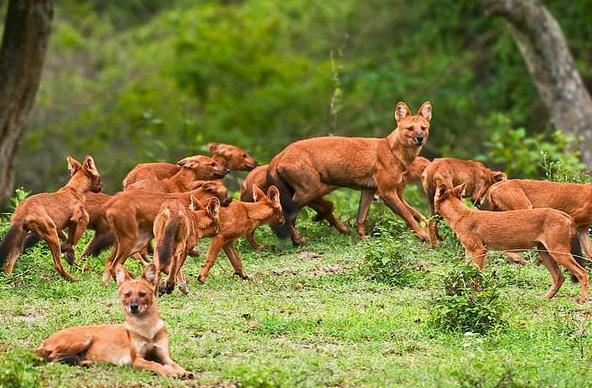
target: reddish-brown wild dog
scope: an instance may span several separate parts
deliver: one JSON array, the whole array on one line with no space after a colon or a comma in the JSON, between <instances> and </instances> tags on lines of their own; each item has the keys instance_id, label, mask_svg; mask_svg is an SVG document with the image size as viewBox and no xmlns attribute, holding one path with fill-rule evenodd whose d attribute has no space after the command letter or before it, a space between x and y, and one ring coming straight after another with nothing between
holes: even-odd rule
<instances>
[{"instance_id":1,"label":"reddish-brown wild dog","mask_svg":"<svg viewBox=\"0 0 592 388\"><path fill-rule=\"evenodd\" d=\"M357 220L357 231L362 237L366 234L364 223L369 205L376 192L391 210L403 218L407 224L411 228L424 240L433 241L430 231L420 226L421 215L399 196L405 184L403 177L405 172L417 156L428 138L432 109L430 102L423 102L416 115L412 115L407 105L401 101L395 108L396 129L385 138L319 137L298 141L289 145L271 161L268 171L268 183L276 185L280 190L286 223L277 231L280 237L291 236L293 241L298 242L299 237L295 227L295 221L298 213L301 208L339 187L346 187L362 190Z\"/></svg>"},{"instance_id":2,"label":"reddish-brown wild dog","mask_svg":"<svg viewBox=\"0 0 592 388\"><path fill-rule=\"evenodd\" d=\"M110 277L115 275L114 271L117 264L123 265L128 257L141 252L153 237L153 227L155 219L163 202L169 199L175 199L181 201L183 205L189 207L191 195L199 202L204 203L213 197L217 197L223 205L227 205L231 200L228 195L228 191L222 182L212 181L205 184L198 189L182 193L154 193L133 190L117 193L105 205L105 217L112 231L116 237L116 242L110 256L107 260L103 276L103 282L107 283Z\"/></svg>"},{"instance_id":3,"label":"reddish-brown wild dog","mask_svg":"<svg viewBox=\"0 0 592 388\"><path fill-rule=\"evenodd\" d=\"M588 230L592 223L592 184L560 183L556 182L518 179L512 179L498 183L491 187L487 196L486 205L489 210L506 210L523 209L547 207L563 211L573 218L577 228L577 237L581 247L588 258L592 259L592 244L588 235Z\"/></svg>"},{"instance_id":4,"label":"reddish-brown wild dog","mask_svg":"<svg viewBox=\"0 0 592 388\"><path fill-rule=\"evenodd\" d=\"M89 215L84 209L84 193L89 191L99 192L102 187L102 182L94 161L91 156L86 156L82 164L71 157L67 157L68 166L71 177L67 184L56 192L36 194L26 199L18 205L13 214L10 228L0 245L0 266L4 266L4 271L8 274L12 272L16 261L23 248L23 241L28 231L37 235L47 243L51 251L55 268L63 278L73 281L73 277L65 271L61 262L60 235L64 229L68 228L68 235L63 245L64 251L68 252L66 258L70 264L74 264L74 255L73 248L84 232L89 221Z\"/></svg>"},{"instance_id":5,"label":"reddish-brown wild dog","mask_svg":"<svg viewBox=\"0 0 592 388\"><path fill-rule=\"evenodd\" d=\"M547 208L514 210L502 212L482 211L469 208L460 200L464 185L449 189L445 185L441 185L436 188L435 203L436 211L441 214L459 239L465 250L467 255L471 257L479 268L483 268L485 264L485 257L487 249L507 250L524 250L534 248L538 248L540 260L550 272L552 279L552 285L547 293L547 298L553 298L564 282L564 278L558 266L560 264L567 268L578 280L580 284L580 294L577 302L584 303L588 297L588 275L585 269L579 265L570 253L571 240L575 233L575 225L573 219L563 211Z\"/></svg>"},{"instance_id":6,"label":"reddish-brown wild dog","mask_svg":"<svg viewBox=\"0 0 592 388\"><path fill-rule=\"evenodd\" d=\"M238 171L240 170L249 171L257 166L257 162L247 152L240 148L229 144L211 143L208 146L210 151L213 153L213 157L218 163L222 163L229 171ZM140 180L147 179L156 179L160 180L171 177L179 171L182 164L191 160L195 157L188 157L179 162L177 165L169 163L145 163L139 164L130 171L123 181L124 188ZM206 180L212 178L202 178Z\"/></svg>"},{"instance_id":7,"label":"reddish-brown wild dog","mask_svg":"<svg viewBox=\"0 0 592 388\"><path fill-rule=\"evenodd\" d=\"M278 224L283 222L282 208L280 202L280 195L278 189L274 186L269 187L266 195L262 190L255 186L253 189L255 203L233 201L228 207L220 209L220 230L213 238L211 242L207 257L203 264L199 274L198 280L202 283L206 281L209 271L216 261L219 252L222 248L229 259L234 269L236 275L243 279L249 278L244 272L240 258L234 244L235 240L242 236L252 236L252 231L261 225L266 224Z\"/></svg>"},{"instance_id":8,"label":"reddish-brown wild dog","mask_svg":"<svg viewBox=\"0 0 592 388\"><path fill-rule=\"evenodd\" d=\"M37 354L46 360L78 365L88 365L106 363L121 365L131 365L136 368L148 370L163 376L174 376L182 378L192 378L193 374L187 371L171 359L168 336L164 322L158 313L154 292L156 285L156 271L154 265L148 265L139 279L132 279L123 267L117 267L116 275L120 300L126 318L124 324L111 324L70 327L57 332L45 340L37 350Z\"/></svg>"},{"instance_id":9,"label":"reddish-brown wild dog","mask_svg":"<svg viewBox=\"0 0 592 388\"><path fill-rule=\"evenodd\" d=\"M188 293L185 278L181 270L188 254L196 245L199 239L205 236L212 236L219 232L219 219L220 201L215 197L210 199L204 209L194 198L190 197L191 201L189 207L184 206L179 200L166 200L162 205L154 222L153 231L156 243L153 262L157 270L157 282L159 294L165 293L170 294L174 289L175 284L178 279L180 289L184 294ZM161 272L169 275L166 281L162 286L158 280Z\"/></svg>"}]
</instances>

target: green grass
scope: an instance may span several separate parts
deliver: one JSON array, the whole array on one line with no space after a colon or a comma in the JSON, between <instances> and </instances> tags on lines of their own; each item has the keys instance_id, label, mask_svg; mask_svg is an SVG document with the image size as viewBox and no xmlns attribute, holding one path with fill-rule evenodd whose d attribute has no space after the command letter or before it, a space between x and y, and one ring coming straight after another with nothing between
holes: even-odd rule
<instances>
[{"instance_id":1,"label":"green grass","mask_svg":"<svg viewBox=\"0 0 592 388\"><path fill-rule=\"evenodd\" d=\"M161 378L129 367L95 366L86 368L40 362L31 354L43 339L59 329L73 325L121 322L123 318L114 283L103 287L100 278L104 258L81 261L84 270L69 268L80 280L74 284L62 280L52 267L49 253L43 243L20 258L12 276L0 275L0 386L129 386L181 386L185 385L226 386L393 386L587 386L592 379L589 316L591 308L574 304L577 286L567 282L553 301L543 299L551 280L546 270L532 258L524 268L508 263L498 254L490 254L488 271L494 271L507 324L482 335L441 331L429 323L435 295L442 291L442 276L462 261L462 249L445 228L447 239L438 249L431 249L410 234L388 210L373 205L371 221L400 234L401 246L409 253L407 259L419 262L413 282L397 287L372 279L364 270L365 256L372 243L359 241L355 236L341 236L327 226L304 221L300 229L310 242L298 249L277 241L266 227L257 231L257 238L273 246L255 253L243 241L238 245L244 265L253 280L244 282L235 277L226 258L221 255L205 286L198 285L196 278L202 258L190 258L184 269L189 278L190 296L184 296L177 291L159 299L160 312L168 326L173 358L187 369L195 372L197 379L189 382ZM353 218L352 206L344 205L345 217ZM137 274L139 266L130 260L127 267ZM202 241L202 253L207 249L207 241Z\"/></svg>"}]
</instances>

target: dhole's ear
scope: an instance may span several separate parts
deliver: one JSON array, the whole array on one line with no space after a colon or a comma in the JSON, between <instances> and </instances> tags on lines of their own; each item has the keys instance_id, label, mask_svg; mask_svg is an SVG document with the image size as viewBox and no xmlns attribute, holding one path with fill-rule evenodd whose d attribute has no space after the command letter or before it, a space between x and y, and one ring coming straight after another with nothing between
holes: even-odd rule
<instances>
[{"instance_id":1,"label":"dhole's ear","mask_svg":"<svg viewBox=\"0 0 592 388\"><path fill-rule=\"evenodd\" d=\"M200 186L204 191L213 192L215 191L216 185L214 182L209 181Z\"/></svg>"},{"instance_id":2,"label":"dhole's ear","mask_svg":"<svg viewBox=\"0 0 592 388\"><path fill-rule=\"evenodd\" d=\"M68 169L70 173L71 176L75 174L74 173L82 168L82 166L80 162L79 162L75 159L69 156L66 157L66 158L68 165Z\"/></svg>"},{"instance_id":3,"label":"dhole's ear","mask_svg":"<svg viewBox=\"0 0 592 388\"><path fill-rule=\"evenodd\" d=\"M253 184L252 193L253 191L253 201L256 202L260 201L266 197L265 193L255 184Z\"/></svg>"},{"instance_id":4,"label":"dhole's ear","mask_svg":"<svg viewBox=\"0 0 592 388\"><path fill-rule=\"evenodd\" d=\"M452 191L455 196L459 198L462 198L464 195L467 185L466 183L463 183L459 185L455 187L454 187Z\"/></svg>"},{"instance_id":5,"label":"dhole's ear","mask_svg":"<svg viewBox=\"0 0 592 388\"><path fill-rule=\"evenodd\" d=\"M499 171L497 171L492 174L493 182L499 182L505 180L507 180L507 175L504 173Z\"/></svg>"},{"instance_id":6,"label":"dhole's ear","mask_svg":"<svg viewBox=\"0 0 592 388\"><path fill-rule=\"evenodd\" d=\"M438 185L436 190L436 194L440 199L445 198L448 194L448 189L446 185L442 184Z\"/></svg>"},{"instance_id":7,"label":"dhole's ear","mask_svg":"<svg viewBox=\"0 0 592 388\"><path fill-rule=\"evenodd\" d=\"M189 156L180 160L176 163L178 166L190 168L194 168L197 166L197 162L195 160L193 156Z\"/></svg>"},{"instance_id":8,"label":"dhole's ear","mask_svg":"<svg viewBox=\"0 0 592 388\"><path fill-rule=\"evenodd\" d=\"M154 263L149 263L144 269L142 273L142 278L149 283L154 286L156 286L156 281L157 277L156 270Z\"/></svg>"},{"instance_id":9,"label":"dhole's ear","mask_svg":"<svg viewBox=\"0 0 592 388\"><path fill-rule=\"evenodd\" d=\"M267 192L267 195L270 200L274 203L280 204L280 193L276 186L272 186L274 185L270 186Z\"/></svg>"},{"instance_id":10,"label":"dhole's ear","mask_svg":"<svg viewBox=\"0 0 592 388\"><path fill-rule=\"evenodd\" d=\"M431 102L427 101L425 101L420 107L418 110L418 115L423 116L426 120L430 121L432 117L432 107Z\"/></svg>"},{"instance_id":11,"label":"dhole's ear","mask_svg":"<svg viewBox=\"0 0 592 388\"><path fill-rule=\"evenodd\" d=\"M88 155L84 158L83 164L84 168L91 173L91 175L95 176L99 176L99 172L97 168L94 160L92 156Z\"/></svg>"},{"instance_id":12,"label":"dhole's ear","mask_svg":"<svg viewBox=\"0 0 592 388\"><path fill-rule=\"evenodd\" d=\"M203 208L202 207L201 204L197 201L193 195L190 195L190 200L189 209L193 211L199 210Z\"/></svg>"},{"instance_id":13,"label":"dhole's ear","mask_svg":"<svg viewBox=\"0 0 592 388\"><path fill-rule=\"evenodd\" d=\"M402 120L410 114L410 110L406 103L402 102L398 102L395 107L395 118L397 122L401 121Z\"/></svg>"},{"instance_id":14,"label":"dhole's ear","mask_svg":"<svg viewBox=\"0 0 592 388\"><path fill-rule=\"evenodd\" d=\"M216 197L212 197L208 202L206 208L208 215L214 218L219 217L220 205L221 207L220 202L218 198Z\"/></svg>"},{"instance_id":15,"label":"dhole's ear","mask_svg":"<svg viewBox=\"0 0 592 388\"><path fill-rule=\"evenodd\" d=\"M209 143L208 146L208 148L210 152L214 152L218 151L219 145L218 143Z\"/></svg>"},{"instance_id":16,"label":"dhole's ear","mask_svg":"<svg viewBox=\"0 0 592 388\"><path fill-rule=\"evenodd\" d=\"M130 280L131 278L130 274L127 271L124 267L118 264L116 267L115 271L116 277L116 282L118 286L120 286L126 281Z\"/></svg>"}]
</instances>

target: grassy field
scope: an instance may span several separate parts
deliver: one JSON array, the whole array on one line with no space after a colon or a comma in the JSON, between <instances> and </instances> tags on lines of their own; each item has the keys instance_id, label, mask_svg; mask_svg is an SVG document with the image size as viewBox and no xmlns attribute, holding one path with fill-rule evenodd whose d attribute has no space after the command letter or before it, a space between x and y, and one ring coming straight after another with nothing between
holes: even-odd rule
<instances>
[{"instance_id":1,"label":"grassy field","mask_svg":"<svg viewBox=\"0 0 592 388\"><path fill-rule=\"evenodd\" d=\"M364 242L353 236L341 236L324 224L317 224L304 220L301 224L302 233L311 240L300 249L277 241L266 227L258 230L257 237L271 245L262 252L254 252L242 241L239 246L245 267L253 280L243 281L233 276L227 259L221 256L206 285L198 285L196 279L201 259L189 259L185 271L189 276L190 295L186 297L177 291L159 299L160 312L168 326L174 360L197 375L193 382L165 379L128 367L98 366L82 368L41 362L31 354L43 339L59 329L73 325L122 322L115 283L105 286L100 283L103 259L80 260L81 269L69 268L80 280L74 284L62 280L52 267L49 253L42 243L19 259L14 274L0 277L0 386L221 386L477 386L494 387L517 386L589 386L592 380L589 305L579 306L573 302L578 287L568 281L553 301L544 300L544 294L550 284L550 274L533 258L523 267L508 263L498 254L490 254L488 271L493 274L505 323L483 334L444 330L433 324L431 318L437 295L443 291L442 278L463 261L462 249L444 226L441 231L449 238L438 248L433 250L411 235L393 215L379 206L374 206L371 217L375 229L397 237L392 245L381 246L383 235ZM388 267L392 246L405 253L403 259L409 263L405 285L394 286L372 278L367 269L369 252L383 252ZM345 219L354 217L352 204L339 215ZM130 261L128 266L136 275L141 268ZM200 247L207 249L207 240Z\"/></svg>"}]
</instances>

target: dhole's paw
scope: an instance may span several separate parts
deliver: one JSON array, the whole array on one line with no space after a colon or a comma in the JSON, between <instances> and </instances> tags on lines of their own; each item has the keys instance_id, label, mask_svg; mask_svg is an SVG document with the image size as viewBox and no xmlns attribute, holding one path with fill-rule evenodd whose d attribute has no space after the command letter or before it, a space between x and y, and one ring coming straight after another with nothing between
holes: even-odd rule
<instances>
[{"instance_id":1,"label":"dhole's paw","mask_svg":"<svg viewBox=\"0 0 592 388\"><path fill-rule=\"evenodd\" d=\"M63 244L61 248L61 250L65 256L66 260L71 266L75 264L75 253L73 248L69 245Z\"/></svg>"},{"instance_id":2,"label":"dhole's paw","mask_svg":"<svg viewBox=\"0 0 592 388\"><path fill-rule=\"evenodd\" d=\"M249 275L245 274L246 273L241 274L237 272L235 272L234 275L235 275L242 279L243 280L252 280L252 279Z\"/></svg>"},{"instance_id":3,"label":"dhole's paw","mask_svg":"<svg viewBox=\"0 0 592 388\"><path fill-rule=\"evenodd\" d=\"M179 285L179 289L184 295L188 295L189 293L189 291L186 285Z\"/></svg>"},{"instance_id":4,"label":"dhole's paw","mask_svg":"<svg viewBox=\"0 0 592 388\"><path fill-rule=\"evenodd\" d=\"M589 301L589 298L587 297L578 296L575 300L577 304L583 304Z\"/></svg>"},{"instance_id":5,"label":"dhole's paw","mask_svg":"<svg viewBox=\"0 0 592 388\"><path fill-rule=\"evenodd\" d=\"M187 380L194 379L195 376L194 376L193 372L185 371L176 375L176 377L182 380Z\"/></svg>"},{"instance_id":6,"label":"dhole's paw","mask_svg":"<svg viewBox=\"0 0 592 388\"><path fill-rule=\"evenodd\" d=\"M205 284L206 281L206 277L202 276L204 275L199 275L197 279L200 284Z\"/></svg>"}]
</instances>

